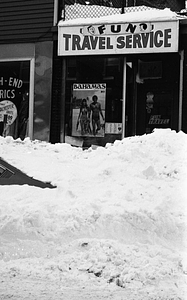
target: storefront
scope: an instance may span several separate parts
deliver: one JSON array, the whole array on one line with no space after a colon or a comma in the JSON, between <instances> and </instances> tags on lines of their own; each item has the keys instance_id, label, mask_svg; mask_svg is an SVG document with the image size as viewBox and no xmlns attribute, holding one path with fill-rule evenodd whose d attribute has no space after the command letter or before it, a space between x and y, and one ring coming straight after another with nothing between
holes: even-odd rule
<instances>
[{"instance_id":1,"label":"storefront","mask_svg":"<svg viewBox=\"0 0 187 300\"><path fill-rule=\"evenodd\" d=\"M40 43L20 44L8 45L0 45L0 135L5 137L7 136L11 136L15 139L19 138L23 140L28 136L32 139L49 140L50 110L52 71L52 42L42 42Z\"/></svg>"},{"instance_id":2,"label":"storefront","mask_svg":"<svg viewBox=\"0 0 187 300\"><path fill-rule=\"evenodd\" d=\"M68 141L73 144L79 144L86 147L92 145L104 145L127 136L139 135L152 132L153 128L170 128L177 131L181 129L181 107L182 97L181 90L183 53L179 51L179 21L175 14L168 10L139 12L87 20L60 21L58 28L58 55L62 57L63 67L63 86L64 90L61 111L62 120L61 127L61 141Z\"/></svg>"},{"instance_id":3,"label":"storefront","mask_svg":"<svg viewBox=\"0 0 187 300\"><path fill-rule=\"evenodd\" d=\"M46 141L50 141L51 114L51 106L53 90L52 86L55 85L54 62L57 55L57 15L58 10L56 1L52 0L29 1L15 0L13 6L11 0L0 1L0 15L1 19L0 28L0 136L10 136L15 139L19 138L23 141L27 136L32 140L36 139Z\"/></svg>"},{"instance_id":4,"label":"storefront","mask_svg":"<svg viewBox=\"0 0 187 300\"><path fill-rule=\"evenodd\" d=\"M9 56L9 47L2 45L0 48L1 52L0 63L0 135L5 137L9 135L15 138L19 137L23 140L27 135L32 134L27 132L27 127L31 130L31 126L27 126L27 123L29 119L29 110L31 110L31 105L28 104L33 102L33 95L29 97L29 92L34 89L29 88L33 83L33 76L31 70L33 69L34 55L34 50L31 45L27 46L28 55L27 57L19 55L17 56L14 51ZM12 44L12 51L16 47ZM26 47L22 45L24 49ZM4 58L5 52L6 54Z\"/></svg>"}]
</instances>

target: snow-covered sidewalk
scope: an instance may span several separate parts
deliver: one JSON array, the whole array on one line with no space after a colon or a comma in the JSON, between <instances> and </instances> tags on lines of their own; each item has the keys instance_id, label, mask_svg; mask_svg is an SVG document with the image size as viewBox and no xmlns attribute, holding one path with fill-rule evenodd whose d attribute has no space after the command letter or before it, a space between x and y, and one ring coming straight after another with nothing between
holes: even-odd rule
<instances>
[{"instance_id":1,"label":"snow-covered sidewalk","mask_svg":"<svg viewBox=\"0 0 187 300\"><path fill-rule=\"evenodd\" d=\"M29 175L39 180L48 181L57 186L54 190L27 186L0 186L0 299L43 299L47 300L60 299L101 299L172 300L187 299L187 200L187 135L181 132L157 129L152 134L128 138L102 148L84 150L65 144L51 144L38 141L15 141L9 137L0 139L0 157Z\"/></svg>"}]
</instances>

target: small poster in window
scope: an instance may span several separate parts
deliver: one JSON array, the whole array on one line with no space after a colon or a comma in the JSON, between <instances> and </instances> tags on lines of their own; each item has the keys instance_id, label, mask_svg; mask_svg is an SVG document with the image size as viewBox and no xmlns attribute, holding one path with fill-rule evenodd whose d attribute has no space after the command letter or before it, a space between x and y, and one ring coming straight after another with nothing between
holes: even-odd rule
<instances>
[{"instance_id":1,"label":"small poster in window","mask_svg":"<svg viewBox=\"0 0 187 300\"><path fill-rule=\"evenodd\" d=\"M105 128L105 133L110 134L121 134L122 132L122 123L106 123Z\"/></svg>"},{"instance_id":2,"label":"small poster in window","mask_svg":"<svg viewBox=\"0 0 187 300\"><path fill-rule=\"evenodd\" d=\"M81 83L77 83L73 85L72 109L72 136L91 137L104 137L105 117L106 88L106 83L95 83L89 84Z\"/></svg>"}]
</instances>

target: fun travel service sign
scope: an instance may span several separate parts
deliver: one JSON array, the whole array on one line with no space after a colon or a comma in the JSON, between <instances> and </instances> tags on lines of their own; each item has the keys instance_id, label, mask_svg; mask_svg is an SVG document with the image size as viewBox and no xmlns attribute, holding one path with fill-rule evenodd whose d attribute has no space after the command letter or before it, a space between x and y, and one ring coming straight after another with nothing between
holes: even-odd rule
<instances>
[{"instance_id":1,"label":"fun travel service sign","mask_svg":"<svg viewBox=\"0 0 187 300\"><path fill-rule=\"evenodd\" d=\"M71 55L82 55L121 54L144 53L178 52L178 20L171 20L167 21L143 22L139 23L135 22L131 23L113 24L91 24L79 26L74 25L70 26L64 25L62 22L59 26L58 37L59 44L58 45L58 55L68 56Z\"/></svg>"}]
</instances>

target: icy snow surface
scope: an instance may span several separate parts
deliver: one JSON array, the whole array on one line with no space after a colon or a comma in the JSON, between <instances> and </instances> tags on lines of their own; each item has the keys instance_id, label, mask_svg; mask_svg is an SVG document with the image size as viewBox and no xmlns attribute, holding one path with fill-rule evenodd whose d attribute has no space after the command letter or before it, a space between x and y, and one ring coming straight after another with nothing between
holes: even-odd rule
<instances>
[{"instance_id":1,"label":"icy snow surface","mask_svg":"<svg viewBox=\"0 0 187 300\"><path fill-rule=\"evenodd\" d=\"M38 180L48 181L57 186L54 190L28 186L0 186L0 299L56 300L63 299L72 299L155 300L187 300L187 231L187 135L182 132L177 133L168 129L157 129L152 134L127 138L105 147L84 150L65 144L50 144L45 142L25 140L14 140L10 137L0 138L0 157Z\"/></svg>"},{"instance_id":2,"label":"icy snow surface","mask_svg":"<svg viewBox=\"0 0 187 300\"><path fill-rule=\"evenodd\" d=\"M115 14L97 17L85 17L86 15L86 11L88 11L89 6L86 6L84 9L82 5L75 4L77 5L72 5L67 9L72 10L72 14L74 13L76 17L76 9L77 11L77 16L81 14L83 17L77 17L71 20L69 20L65 21L61 20L58 25L61 26L67 26L91 24L101 24L101 22L106 24L109 23L115 23L122 22L120 23L129 22L144 22L165 21L169 21L176 20L180 17L174 12L173 12L168 8L166 8L162 10L151 8L153 9L147 8L146 10L138 11L134 11L128 12L124 14ZM94 9L93 6L91 6L91 10L93 13ZM96 5L96 7L96 12L98 9ZM82 13L81 11L85 13L80 14Z\"/></svg>"}]
</instances>

